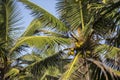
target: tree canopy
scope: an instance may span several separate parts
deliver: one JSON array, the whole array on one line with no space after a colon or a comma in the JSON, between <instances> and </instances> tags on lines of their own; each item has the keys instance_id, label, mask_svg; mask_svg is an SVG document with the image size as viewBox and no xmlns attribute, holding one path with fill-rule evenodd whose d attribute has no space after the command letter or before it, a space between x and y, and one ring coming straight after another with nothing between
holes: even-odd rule
<instances>
[{"instance_id":1,"label":"tree canopy","mask_svg":"<svg viewBox=\"0 0 120 80\"><path fill-rule=\"evenodd\" d=\"M0 74L0 79L3 80L34 80L32 79L39 80L120 80L120 55L119 57L120 51L120 14L119 16L120 10L120 0L58 0L56 4L56 9L58 12L59 17L57 18L41 7L32 2L28 0L1 0L0 3ZM29 25L19 38L16 38L17 34L12 34L18 32L22 28L18 24L21 20L20 12L18 12L19 7L16 6L19 2L23 3L25 8L32 11L31 13L34 17L33 21ZM23 50L32 50L26 54L23 54Z\"/></svg>"}]
</instances>

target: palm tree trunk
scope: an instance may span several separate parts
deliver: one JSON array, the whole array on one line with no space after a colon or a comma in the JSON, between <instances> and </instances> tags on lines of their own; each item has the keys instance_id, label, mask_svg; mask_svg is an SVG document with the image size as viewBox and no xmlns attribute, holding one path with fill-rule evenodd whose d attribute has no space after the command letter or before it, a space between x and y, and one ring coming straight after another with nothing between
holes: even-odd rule
<instances>
[{"instance_id":1,"label":"palm tree trunk","mask_svg":"<svg viewBox=\"0 0 120 80\"><path fill-rule=\"evenodd\" d=\"M86 71L87 71L85 76L86 80L90 80L89 70L89 66L88 63L85 67Z\"/></svg>"},{"instance_id":2,"label":"palm tree trunk","mask_svg":"<svg viewBox=\"0 0 120 80\"><path fill-rule=\"evenodd\" d=\"M80 57L79 62L81 65L78 70L79 74L79 76L80 80L90 80L90 79L89 76L90 78L89 72L88 68L89 70L89 65L85 63L85 61L82 57L81 59Z\"/></svg>"}]
</instances>

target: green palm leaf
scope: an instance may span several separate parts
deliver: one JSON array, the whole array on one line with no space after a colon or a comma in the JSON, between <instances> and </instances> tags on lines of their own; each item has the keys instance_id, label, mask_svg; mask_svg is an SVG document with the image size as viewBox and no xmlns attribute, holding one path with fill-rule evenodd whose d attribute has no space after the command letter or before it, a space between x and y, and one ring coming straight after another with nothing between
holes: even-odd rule
<instances>
[{"instance_id":1,"label":"green palm leaf","mask_svg":"<svg viewBox=\"0 0 120 80\"><path fill-rule=\"evenodd\" d=\"M70 39L63 38L51 36L33 36L29 37L25 37L21 38L17 41L15 45L11 50L10 52L14 51L16 48L24 44L28 44L30 46L38 48L43 48L47 45L54 46L56 44L69 44L70 43Z\"/></svg>"},{"instance_id":2,"label":"green palm leaf","mask_svg":"<svg viewBox=\"0 0 120 80\"><path fill-rule=\"evenodd\" d=\"M24 61L38 61L42 59L43 58L39 56L34 54L26 54L18 58L17 59L17 60Z\"/></svg>"},{"instance_id":3,"label":"green palm leaf","mask_svg":"<svg viewBox=\"0 0 120 80\"><path fill-rule=\"evenodd\" d=\"M40 21L38 20L40 19L34 19L31 23L27 28L26 30L22 35L22 37L26 36L30 36L34 34L36 30L38 30L42 25Z\"/></svg>"},{"instance_id":4,"label":"green palm leaf","mask_svg":"<svg viewBox=\"0 0 120 80\"><path fill-rule=\"evenodd\" d=\"M57 33L52 31L41 29L40 29L36 31L38 33L42 32L47 35L60 37L67 38L70 36L66 36L66 35L61 33Z\"/></svg>"},{"instance_id":5,"label":"green palm leaf","mask_svg":"<svg viewBox=\"0 0 120 80\"><path fill-rule=\"evenodd\" d=\"M76 69L75 66L76 68L75 64L77 64L79 59L79 54L77 54L70 65L69 64L69 69L64 73L60 80L66 79L64 80L69 80L71 75L75 70Z\"/></svg>"},{"instance_id":6,"label":"green palm leaf","mask_svg":"<svg viewBox=\"0 0 120 80\"><path fill-rule=\"evenodd\" d=\"M59 11L61 20L65 21L67 25L68 24L69 25L71 30L75 30L79 27L83 29L85 28L86 23L88 23L91 16L91 14L89 14L86 6L91 3L90 1L80 0L72 0L68 1L62 0L61 1L59 0L57 4L57 10Z\"/></svg>"},{"instance_id":7,"label":"green palm leaf","mask_svg":"<svg viewBox=\"0 0 120 80\"><path fill-rule=\"evenodd\" d=\"M18 70L20 69L13 68L11 69L5 74L5 78L10 77L9 79L17 75L17 73L18 75L20 71Z\"/></svg>"},{"instance_id":8,"label":"green palm leaf","mask_svg":"<svg viewBox=\"0 0 120 80\"><path fill-rule=\"evenodd\" d=\"M97 6L100 5L96 3L91 5L95 7L92 8L95 8L91 11L95 13L95 12L98 14L95 14L97 17L93 25L94 30L99 34L105 37L107 36L108 37L112 35L113 35L114 31L115 33L117 28L118 28L120 19L118 18L120 17L119 14L120 13L119 10L120 4L119 6L120 2L119 0L118 2L114 3L109 3L108 5L100 4L101 7Z\"/></svg>"},{"instance_id":9,"label":"green palm leaf","mask_svg":"<svg viewBox=\"0 0 120 80\"><path fill-rule=\"evenodd\" d=\"M25 4L25 6L26 4L28 8L29 7L32 11L33 9L33 13L36 17L37 15L37 17L42 24L46 27L47 25L47 27L56 28L56 30L63 32L61 31L67 31L68 29L63 22L62 22L57 18L55 17L51 14L39 6L27 0L18 0L21 2Z\"/></svg>"},{"instance_id":10,"label":"green palm leaf","mask_svg":"<svg viewBox=\"0 0 120 80\"><path fill-rule=\"evenodd\" d=\"M17 6L15 5L17 4L16 1L11 0L7 0L6 2L6 0L2 0L1 2L0 0L0 27L1 25L0 30L0 41L3 40L8 42L5 44L12 44L10 43L14 40L11 39L14 39L16 36L11 35L13 34L14 31L14 33L18 31L17 30L19 29L19 32L20 30L20 28L18 28L19 20L20 21L21 20L20 13L18 10L19 10Z\"/></svg>"},{"instance_id":11,"label":"green palm leaf","mask_svg":"<svg viewBox=\"0 0 120 80\"><path fill-rule=\"evenodd\" d=\"M113 59L111 58L116 58L117 55L119 55L120 49L116 47L111 46L103 44L104 45L99 45L97 48L96 46L95 53L101 54L100 55L102 54L105 58L109 58Z\"/></svg>"},{"instance_id":12,"label":"green palm leaf","mask_svg":"<svg viewBox=\"0 0 120 80\"><path fill-rule=\"evenodd\" d=\"M120 72L111 68L111 67L106 66L101 62L97 60L91 59L87 59L88 61L92 63L91 66L92 71L91 76L92 78L90 79L95 80L97 79L102 80L119 80L120 73L119 75Z\"/></svg>"},{"instance_id":13,"label":"green palm leaf","mask_svg":"<svg viewBox=\"0 0 120 80\"><path fill-rule=\"evenodd\" d=\"M46 59L40 60L28 66L26 69L29 69L33 75L38 76L38 77L43 76L45 71L46 71L51 74L48 75L50 75L54 74L55 75L52 71L51 73L49 69L59 69L64 68L62 67L69 62L66 60L65 61L63 57L65 57L65 53L60 51L60 52L57 53L45 58ZM64 65L62 66L60 65Z\"/></svg>"}]
</instances>

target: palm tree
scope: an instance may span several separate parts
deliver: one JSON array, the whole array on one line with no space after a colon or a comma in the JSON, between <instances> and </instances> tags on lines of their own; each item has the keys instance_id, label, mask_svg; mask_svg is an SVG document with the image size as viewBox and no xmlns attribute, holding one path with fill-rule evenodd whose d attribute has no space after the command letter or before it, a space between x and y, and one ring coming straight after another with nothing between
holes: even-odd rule
<instances>
[{"instance_id":1,"label":"palm tree","mask_svg":"<svg viewBox=\"0 0 120 80\"><path fill-rule=\"evenodd\" d=\"M83 79L87 80L91 79L95 80L97 79L101 80L106 79L104 80L116 79L114 80L119 79L119 70L116 68L113 66L118 67L120 66L112 63L114 60L109 56L114 56L114 59L119 50L120 52L119 47L114 46L114 42L112 47L108 42L108 37L111 36L112 38L109 40L113 40L113 36L119 35L119 33L118 33L115 35L114 35L116 32L116 28L118 32L119 32L118 25L117 27L119 20L118 10L119 8L119 2L115 2L115 3L111 1L108 2L104 0L105 1L90 1L74 0L66 1L68 0L63 0L58 2L57 5L58 10L60 14L60 18L61 22L58 22L55 17L50 14L46 11L44 10L40 7L28 1L25 1L21 0L21 2L25 3L29 8L33 10L34 16L35 14L38 18L39 17L40 22L46 26L53 27L55 26L55 29L64 33L66 32L59 30L62 28L60 27L68 28L63 30L67 30L69 36L66 36L65 38L67 37L71 39L72 43L71 45L73 45L71 48L70 46L64 50L68 50L68 54L73 55L73 61L68 65L68 69L63 75L60 79L67 80L69 79L74 80L82 78L80 79L84 80ZM38 69L34 67L33 66L34 70L38 71L40 69ZM51 33L47 31L43 31L46 33L47 32L50 34ZM37 30L37 32L42 31L44 30ZM60 36L58 37L63 37L63 36L58 35ZM101 42L101 41L106 41L102 43ZM114 13L109 13L112 11ZM110 20L111 18L112 16L112 20ZM102 20L102 21L99 20L103 19ZM113 21L116 20L116 22ZM107 7L108 9L105 8ZM90 11L92 10L93 12ZM73 73L73 77L72 75Z\"/></svg>"},{"instance_id":2,"label":"palm tree","mask_svg":"<svg viewBox=\"0 0 120 80\"><path fill-rule=\"evenodd\" d=\"M53 33L53 34L57 36L40 36L35 35L35 33L43 24L40 22L38 17L35 17L35 18L28 27L28 29L16 40L16 36L18 36L19 35L15 35L17 30L19 31L21 27L16 27L21 19L20 15L18 11L17 5L17 1L13 0L4 0L0 1L0 27L1 31L0 32L0 74L0 79L3 80L13 79L14 76L16 80L16 75L21 77L30 78L32 79L32 75L31 74L27 74L26 68L25 64L27 64L27 67L29 68L28 64L30 67L35 64L35 63L42 62L42 65L45 65L42 67L48 67L47 64L51 65L50 63L44 64L43 63L45 63L47 56L49 60L50 60L54 58L54 60L58 60L54 63L52 64L54 68L56 62L59 61L59 57L61 61L62 60L61 56L63 55L61 54L54 54L51 52L52 53L45 52L45 50L49 50L54 48L54 46L58 46L58 44L68 44L70 39L62 38L57 37L60 36ZM25 44L27 44L31 46L35 45L35 47L41 49L42 52L47 54L42 56L43 57L39 57L36 55L32 55L31 53L32 58L36 57L35 58L35 59L36 60L32 59L32 61L26 60L27 59L23 60L24 56L28 56L29 57L27 54L21 57L21 56L19 57L18 55L24 48L29 47ZM48 56L50 56L52 55L54 56L49 58ZM57 19L56 17L57 22L61 22ZM63 28L57 27L61 30ZM16 45L14 47L14 45L16 41ZM44 61L42 61L38 58L40 58ZM64 25L58 24L59 25L63 26ZM21 45L22 44L23 44L25 45ZM64 27L63 29L65 29ZM53 52L55 53L55 51ZM55 59L54 57L55 55ZM51 67L50 69L52 69ZM35 78L34 76L33 78ZM17 79L19 79L18 77ZM34 35L36 36L33 36ZM48 54L50 55L47 55Z\"/></svg>"},{"instance_id":3,"label":"palm tree","mask_svg":"<svg viewBox=\"0 0 120 80\"><path fill-rule=\"evenodd\" d=\"M20 17L18 17L19 15L19 11L18 11L16 6L15 1L7 0L1 0L0 3L0 74L1 72L0 77L1 80L2 80L4 76L4 75L7 71L8 70L10 65L9 62L10 64L9 60L10 58L11 57L7 56L10 48L12 48L13 41L15 37L14 35L14 38L12 34L15 33L13 32L20 28L16 27L16 24L17 26L19 19L20 21Z\"/></svg>"},{"instance_id":4,"label":"palm tree","mask_svg":"<svg viewBox=\"0 0 120 80\"><path fill-rule=\"evenodd\" d=\"M118 70L119 73L119 64L115 65L116 61L118 62L118 58L117 54L119 54L119 49L118 37L116 38L114 37L119 36L119 32L120 30L118 29L119 23L119 17L118 13L119 7L119 1L115 3L111 2L108 2L104 1L104 3L101 1L89 1L77 0L76 1L72 0L70 1L60 1L58 4L58 10L60 10L62 19L73 27L73 29L76 27L81 27L81 29L78 28L78 37L75 37L77 40L76 46L74 48L74 52L76 52L76 56L74 58L73 62L68 70L63 76L61 79L65 79L76 80L81 78L81 80L90 80L88 79L95 80L111 80L115 79L116 80L120 78L116 77L115 77L117 73L114 71ZM114 39L116 43L117 41L117 46L114 45ZM73 77L71 76L74 75ZM109 42L108 40L109 38Z\"/></svg>"},{"instance_id":5,"label":"palm tree","mask_svg":"<svg viewBox=\"0 0 120 80\"><path fill-rule=\"evenodd\" d=\"M29 57L29 55L22 56L15 60L22 61L22 65L27 62L27 67L23 66L22 66L23 72L21 69L11 67L11 70L6 74L7 78L16 78L15 76L19 76L17 77L18 80L21 79L21 75L23 76L22 79L29 78L33 79L42 80L47 79L51 77L57 80L58 78L62 80L75 80L79 79L84 80L119 80L119 62L118 64L119 57L118 53L120 52L119 45L119 12L119 1L114 3L109 1L107 3L106 0L101 1L91 0L86 1L80 0L69 0L71 1L64 0L58 1L57 6L57 8L60 14L60 19L59 19L55 17L39 6L27 0L18 0L28 6L27 7L27 8L32 10L32 14L36 17L35 18L27 29L23 34L10 49L7 50L7 52L10 56L16 53L15 51L19 49L19 45L20 46L24 44L24 46L28 45L36 48L40 50L40 57L36 56L36 54L31 54L33 58L32 59L32 61L29 61L30 58L26 59L23 58L26 56ZM51 76L49 72L52 68L54 71L57 67L58 70L61 64L61 60L63 62L66 68L62 67L62 72L57 75L53 76ZM16 67L21 66L20 62L19 64L16 64ZM31 74L25 74L23 71L24 71L29 73ZM12 74L13 70L16 74ZM8 43L4 45L7 47ZM6 57L3 62L6 63L5 61ZM42 35L39 33L43 33ZM4 58L3 55L2 58ZM35 60L33 60L34 57ZM106 42L101 42L104 41Z\"/></svg>"}]
</instances>

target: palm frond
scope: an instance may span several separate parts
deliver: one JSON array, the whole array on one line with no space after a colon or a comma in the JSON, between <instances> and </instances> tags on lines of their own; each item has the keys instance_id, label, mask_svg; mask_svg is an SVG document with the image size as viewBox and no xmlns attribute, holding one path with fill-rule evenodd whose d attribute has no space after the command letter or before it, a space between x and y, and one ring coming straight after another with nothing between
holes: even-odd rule
<instances>
[{"instance_id":1,"label":"palm frond","mask_svg":"<svg viewBox=\"0 0 120 80\"><path fill-rule=\"evenodd\" d=\"M97 53L101 55L101 53L103 57L104 55L104 58L109 58L113 59L117 57L119 55L120 49L116 47L110 46L105 44L101 44L103 45L99 45L97 48L96 46L95 53Z\"/></svg>"},{"instance_id":2,"label":"palm frond","mask_svg":"<svg viewBox=\"0 0 120 80\"><path fill-rule=\"evenodd\" d=\"M16 80L32 80L36 78L32 76L33 75L28 72L23 73L25 72L23 71L24 72L20 71L19 72L18 74L17 71L18 73L17 69L16 68L12 68L9 72L6 73L9 74L13 73L13 72L15 73L11 75L5 78L5 79ZM10 73L10 71L14 71L12 72Z\"/></svg>"},{"instance_id":3,"label":"palm frond","mask_svg":"<svg viewBox=\"0 0 120 80\"><path fill-rule=\"evenodd\" d=\"M20 80L31 80L36 79L31 75L25 74L21 74L21 75L14 77L11 79Z\"/></svg>"},{"instance_id":4,"label":"palm frond","mask_svg":"<svg viewBox=\"0 0 120 80\"><path fill-rule=\"evenodd\" d=\"M38 75L39 78L39 77L44 75L44 73L46 70L51 71L49 69L55 69L56 68L56 69L60 69L63 68L63 67L67 63L68 63L67 60L63 62L64 59L63 57L65 57L65 53L64 52L61 52L62 51L59 52L50 56L45 58L45 59L36 62L28 66L26 69L30 70L33 75L37 76ZM62 62L65 63L63 66ZM53 73L48 75L52 75ZM51 73L51 72L48 72L48 73ZM62 61L62 62L61 61ZM41 70L42 70L42 71ZM56 75L57 75L57 74Z\"/></svg>"},{"instance_id":5,"label":"palm frond","mask_svg":"<svg viewBox=\"0 0 120 80\"><path fill-rule=\"evenodd\" d=\"M10 52L14 51L15 49L23 44L28 44L26 45L32 46L38 48L43 48L47 45L54 46L56 44L63 44L61 45L65 44L69 44L70 43L70 39L63 38L51 36L33 36L29 37L24 37L19 39L11 50Z\"/></svg>"},{"instance_id":6,"label":"palm frond","mask_svg":"<svg viewBox=\"0 0 120 80\"><path fill-rule=\"evenodd\" d=\"M120 27L117 27L116 34L116 35L112 37L106 38L106 44L119 48L120 46L120 39L119 41L120 35Z\"/></svg>"},{"instance_id":7,"label":"palm frond","mask_svg":"<svg viewBox=\"0 0 120 80\"><path fill-rule=\"evenodd\" d=\"M31 23L27 28L23 34L22 33L22 37L34 35L35 31L39 29L42 25L42 23L38 20L40 19L34 19Z\"/></svg>"},{"instance_id":8,"label":"palm frond","mask_svg":"<svg viewBox=\"0 0 120 80\"><path fill-rule=\"evenodd\" d=\"M81 20L82 28L83 32L84 31L85 25L84 26L84 21L83 10L82 5L82 1L79 1L80 11Z\"/></svg>"},{"instance_id":9,"label":"palm frond","mask_svg":"<svg viewBox=\"0 0 120 80\"><path fill-rule=\"evenodd\" d=\"M120 2L120 1L115 2L117 3L113 3L108 6L107 7L109 9L106 9L106 6L101 10L102 16L104 16L108 14L109 13L110 13L116 9L119 9L120 5L119 6Z\"/></svg>"},{"instance_id":10,"label":"palm frond","mask_svg":"<svg viewBox=\"0 0 120 80\"><path fill-rule=\"evenodd\" d=\"M101 57L100 58L103 63L108 66L112 68L112 69L119 70L120 70L119 68L120 68L119 64L119 60L120 50L119 48L107 45L100 45L95 49L95 53L99 54Z\"/></svg>"},{"instance_id":11,"label":"palm frond","mask_svg":"<svg viewBox=\"0 0 120 80\"><path fill-rule=\"evenodd\" d=\"M80 21L80 17L79 8L78 10L79 6L76 4L79 4L75 2L75 0L66 1L64 0L59 0L57 4L57 9L60 14L61 20L64 20L62 21L67 22L65 23L71 27L70 29L74 29L73 28L75 29L79 26L81 22Z\"/></svg>"},{"instance_id":12,"label":"palm frond","mask_svg":"<svg viewBox=\"0 0 120 80\"><path fill-rule=\"evenodd\" d=\"M103 3L106 3L106 0L102 0Z\"/></svg>"},{"instance_id":13,"label":"palm frond","mask_svg":"<svg viewBox=\"0 0 120 80\"><path fill-rule=\"evenodd\" d=\"M1 30L0 33L0 38L5 41L9 41L5 44L12 44L10 43L14 40L11 40L15 38L15 36L13 36L13 29L15 33L15 29L17 32L18 28L19 30L21 29L19 28L18 27L18 23L20 19L21 19L20 14L16 5L17 4L16 1L10 0L6 0L8 1L4 0L0 2L1 6L0 11L0 17L1 15L0 19L1 17L0 27L1 25L0 30ZM3 36L4 35L6 36Z\"/></svg>"},{"instance_id":14,"label":"palm frond","mask_svg":"<svg viewBox=\"0 0 120 80\"><path fill-rule=\"evenodd\" d=\"M46 75L46 78L44 79L51 80L51 79L54 80L59 80L59 78L54 76Z\"/></svg>"},{"instance_id":15,"label":"palm frond","mask_svg":"<svg viewBox=\"0 0 120 80\"><path fill-rule=\"evenodd\" d=\"M14 68L10 69L5 75L5 78L8 78L8 76L10 80L11 78L17 76L15 75L19 74L20 70L19 72L19 69Z\"/></svg>"},{"instance_id":16,"label":"palm frond","mask_svg":"<svg viewBox=\"0 0 120 80\"><path fill-rule=\"evenodd\" d=\"M37 17L39 20L44 26L42 27L46 26L44 27L48 26L46 27L57 28L55 29L61 32L66 32L68 30L68 26L67 28L66 25L57 18L55 17L51 14L39 6L27 0L18 0L21 2L25 4L25 6L26 4L28 8L32 10L34 15L37 16Z\"/></svg>"},{"instance_id":17,"label":"palm frond","mask_svg":"<svg viewBox=\"0 0 120 80\"><path fill-rule=\"evenodd\" d=\"M98 17L95 18L95 21L93 25L93 29L99 34L105 37L108 35L108 38L111 34L112 36L114 32L115 34L117 27L120 25L118 24L120 20L119 17L119 9L120 5L119 7L120 1L119 1L115 3L111 3L107 5L103 5L102 7L96 10L95 10L97 14L94 14ZM102 26L104 27L101 27Z\"/></svg>"},{"instance_id":18,"label":"palm frond","mask_svg":"<svg viewBox=\"0 0 120 80\"><path fill-rule=\"evenodd\" d=\"M61 33L57 33L52 31L41 29L37 30L36 29L36 33L43 33L47 35L54 36L63 37L64 38L68 38L69 36Z\"/></svg>"},{"instance_id":19,"label":"palm frond","mask_svg":"<svg viewBox=\"0 0 120 80\"><path fill-rule=\"evenodd\" d=\"M61 80L65 79L66 80L70 79L71 74L74 72L76 66L74 65L78 62L79 58L79 54L77 54L70 65L69 66L68 70L66 71L60 79Z\"/></svg>"},{"instance_id":20,"label":"palm frond","mask_svg":"<svg viewBox=\"0 0 120 80\"><path fill-rule=\"evenodd\" d=\"M75 30L80 27L81 28L83 28L86 24L87 23L88 23L91 17L91 15L88 11L87 9L87 5L91 3L93 1L86 1L72 0L68 1L62 0L58 0L57 7L57 9L60 14L60 16L61 20L62 20L68 25L69 25L71 30Z\"/></svg>"},{"instance_id":21,"label":"palm frond","mask_svg":"<svg viewBox=\"0 0 120 80\"><path fill-rule=\"evenodd\" d=\"M21 61L22 62L24 63L22 64L26 63L27 65L27 62L33 62L41 60L43 58L39 55L35 54L26 54L16 59L17 60Z\"/></svg>"},{"instance_id":22,"label":"palm frond","mask_svg":"<svg viewBox=\"0 0 120 80\"><path fill-rule=\"evenodd\" d=\"M92 59L86 59L93 64L91 64L91 69L93 69L91 75L92 78L90 79L94 80L98 79L99 80L119 80L120 76L119 71L117 71L109 67L104 65L104 64L99 61Z\"/></svg>"}]
</instances>

